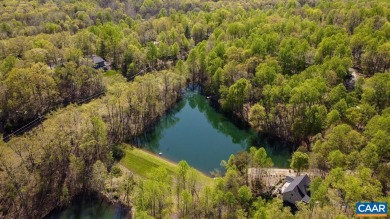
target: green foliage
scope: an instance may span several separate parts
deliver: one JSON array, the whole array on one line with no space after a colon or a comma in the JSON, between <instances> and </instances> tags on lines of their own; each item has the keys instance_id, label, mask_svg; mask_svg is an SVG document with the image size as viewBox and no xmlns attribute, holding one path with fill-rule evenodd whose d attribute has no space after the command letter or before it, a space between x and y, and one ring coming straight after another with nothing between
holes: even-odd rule
<instances>
[{"instance_id":1,"label":"green foliage","mask_svg":"<svg viewBox=\"0 0 390 219\"><path fill-rule=\"evenodd\" d=\"M35 204L35 200L45 203L66 203L82 189L105 190L104 178L114 161L122 158L124 153L118 145L139 135L176 102L187 83L200 83L207 94L226 111L250 124L255 130L271 134L290 142L292 147L304 143L308 154L299 151L294 153L291 165L299 172L309 166L328 173L324 180L316 179L312 182L312 202L310 206L298 205L297 218L317 218L326 216L333 218L354 217L350 210L354 201L377 200L389 192L388 163L390 159L390 109L390 47L389 2L384 0L348 2L344 1L281 1L167 1L163 0L127 1L22 1L17 4L11 0L5 0L0 9L0 130L10 131L41 116L52 114L44 124L29 134L6 143L11 155L0 154L0 170L10 169L0 172L0 203L0 217L42 217L39 212L43 207ZM178 172L173 168L153 170L154 176L146 174L159 164L132 154L121 161L139 174L149 179L137 186L137 218L159 217L169 218L174 210L173 203L178 204L179 217L206 217L290 218L294 216L278 201L255 200L256 191L248 191L247 168L252 167L269 167L273 164L263 149L233 155L227 164L228 170L224 179L216 180L216 186L199 193L196 173L182 161ZM101 71L93 68L90 58L94 53L103 57L118 74L106 73L104 78ZM87 106L71 106L60 112L52 111L71 103L83 102L96 97L105 91L107 95ZM359 71L355 75L355 86L346 88L342 83L350 77L349 68L354 67ZM341 213L334 206L349 205L346 211ZM173 173L179 186L171 187ZM173 189L177 197L176 203L171 199ZM121 74L131 82L127 84Z\"/></svg>"},{"instance_id":2,"label":"green foliage","mask_svg":"<svg viewBox=\"0 0 390 219\"><path fill-rule=\"evenodd\" d=\"M342 152L338 150L333 150L335 151L331 151L329 154L328 160L331 167L332 168L340 167L344 167L345 166L344 161L345 163L345 156Z\"/></svg>"},{"instance_id":3,"label":"green foliage","mask_svg":"<svg viewBox=\"0 0 390 219\"><path fill-rule=\"evenodd\" d=\"M332 125L333 124L338 123L336 122L340 121L340 114L337 110L333 110L327 114L326 120L326 124L328 127Z\"/></svg>"},{"instance_id":4,"label":"green foliage","mask_svg":"<svg viewBox=\"0 0 390 219\"><path fill-rule=\"evenodd\" d=\"M31 119L39 115L43 115L53 108L53 107L58 101L58 93L54 79L50 75L50 71L44 66L40 64L36 64L30 68L15 68L10 72L4 82L4 83L7 88L5 95L7 102L6 101L5 111L10 119L16 122L19 119Z\"/></svg>"},{"instance_id":5,"label":"green foliage","mask_svg":"<svg viewBox=\"0 0 390 219\"><path fill-rule=\"evenodd\" d=\"M224 93L221 95L224 97L223 100L222 107L227 110L242 110L243 104L249 99L251 86L250 81L246 79L240 79L237 81Z\"/></svg>"},{"instance_id":6,"label":"green foliage","mask_svg":"<svg viewBox=\"0 0 390 219\"><path fill-rule=\"evenodd\" d=\"M105 180L107 177L107 170L104 164L99 160L93 165L92 176L92 180L91 184L92 189L96 190L97 191L103 191L103 190L105 186Z\"/></svg>"},{"instance_id":7,"label":"green foliage","mask_svg":"<svg viewBox=\"0 0 390 219\"><path fill-rule=\"evenodd\" d=\"M373 77L366 81L365 85L366 85L363 89L362 100L363 102L376 107L376 108L379 112L384 109L390 106L389 104L390 102L390 73L386 73L382 74L377 74L373 76Z\"/></svg>"},{"instance_id":8,"label":"green foliage","mask_svg":"<svg viewBox=\"0 0 390 219\"><path fill-rule=\"evenodd\" d=\"M384 113L380 116L376 116L374 117L368 122L367 127L365 132L369 137L370 141L375 145L377 146L378 154L381 158L383 158L387 160L390 159L390 148L388 143L389 141L390 125L389 127L390 115L389 113Z\"/></svg>"},{"instance_id":9,"label":"green foliage","mask_svg":"<svg viewBox=\"0 0 390 219\"><path fill-rule=\"evenodd\" d=\"M277 77L277 75L281 70L281 69L278 63L274 60L275 61L269 61L265 63L260 64L256 69L256 75L255 73L254 83L256 86L263 87L268 84L269 85L273 85Z\"/></svg>"},{"instance_id":10,"label":"green foliage","mask_svg":"<svg viewBox=\"0 0 390 219\"><path fill-rule=\"evenodd\" d=\"M8 74L14 67L18 60L16 57L12 56L7 56L3 61L0 66L0 80L4 80L7 76Z\"/></svg>"},{"instance_id":11,"label":"green foliage","mask_svg":"<svg viewBox=\"0 0 390 219\"><path fill-rule=\"evenodd\" d=\"M154 169L149 173L148 178L144 182L140 183L137 189L137 196L136 207L141 211L147 211L151 216L156 217L162 217L167 210L169 213L171 204L170 194L172 179L165 168L160 167Z\"/></svg>"},{"instance_id":12,"label":"green foliage","mask_svg":"<svg viewBox=\"0 0 390 219\"><path fill-rule=\"evenodd\" d=\"M242 186L238 191L238 200L240 204L245 210L247 212L248 212L250 205L248 204L252 201L251 200L253 197L252 193L249 187L246 186Z\"/></svg>"},{"instance_id":13,"label":"green foliage","mask_svg":"<svg viewBox=\"0 0 390 219\"><path fill-rule=\"evenodd\" d=\"M256 150L256 148L252 147L250 149L250 153L252 157L252 165L256 167L265 168L273 166L273 163L271 158L269 158L264 148L262 147L261 147Z\"/></svg>"},{"instance_id":14,"label":"green foliage","mask_svg":"<svg viewBox=\"0 0 390 219\"><path fill-rule=\"evenodd\" d=\"M117 145L113 147L112 151L112 155L114 159L114 160L119 161L125 156L125 152L122 146L121 145Z\"/></svg>"},{"instance_id":15,"label":"green foliage","mask_svg":"<svg viewBox=\"0 0 390 219\"><path fill-rule=\"evenodd\" d=\"M298 175L302 170L305 170L309 168L309 156L305 153L299 152L295 152L292 157L292 158L291 162L290 167L296 171L297 171Z\"/></svg>"},{"instance_id":16,"label":"green foliage","mask_svg":"<svg viewBox=\"0 0 390 219\"><path fill-rule=\"evenodd\" d=\"M281 43L280 48L279 55L279 59L284 73L289 74L298 73L304 70L309 63L306 63L311 60L307 60L310 52L312 52L309 44L305 39L301 40L292 36L291 38L284 38Z\"/></svg>"},{"instance_id":17,"label":"green foliage","mask_svg":"<svg viewBox=\"0 0 390 219\"><path fill-rule=\"evenodd\" d=\"M259 131L263 131L263 127L266 122L266 112L264 107L259 104L255 104L255 105L251 107L249 116L249 120L251 124L252 127Z\"/></svg>"},{"instance_id":18,"label":"green foliage","mask_svg":"<svg viewBox=\"0 0 390 219\"><path fill-rule=\"evenodd\" d=\"M111 168L111 172L114 176L115 177L120 177L122 174L122 172L120 168L116 166L115 166Z\"/></svg>"}]
</instances>

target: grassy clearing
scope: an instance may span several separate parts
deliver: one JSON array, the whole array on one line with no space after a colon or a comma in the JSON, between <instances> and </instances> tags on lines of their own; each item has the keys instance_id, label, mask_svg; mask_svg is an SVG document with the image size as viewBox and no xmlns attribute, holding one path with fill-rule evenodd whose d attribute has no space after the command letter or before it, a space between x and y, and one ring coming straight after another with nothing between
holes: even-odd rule
<instances>
[{"instance_id":1,"label":"grassy clearing","mask_svg":"<svg viewBox=\"0 0 390 219\"><path fill-rule=\"evenodd\" d=\"M133 172L143 177L147 177L148 171L149 173L152 168L158 168L156 167L162 166L166 169L167 169L169 173L174 174L177 168L175 165L158 157L140 149L134 148L128 148L124 150L126 154L125 156L121 161L120 163Z\"/></svg>"},{"instance_id":2,"label":"grassy clearing","mask_svg":"<svg viewBox=\"0 0 390 219\"><path fill-rule=\"evenodd\" d=\"M149 152L137 148L133 148L127 147L125 150L125 156L120 162L122 165L134 173L142 177L146 178L148 174L152 168L156 168L161 166L165 168L170 174L174 175L177 171L178 167L176 163L170 161ZM200 176L200 180L203 185L208 185L212 183L213 179L200 172L199 171Z\"/></svg>"},{"instance_id":3,"label":"grassy clearing","mask_svg":"<svg viewBox=\"0 0 390 219\"><path fill-rule=\"evenodd\" d=\"M120 74L116 71L112 70L109 70L103 73L104 78L105 77L115 77L113 76Z\"/></svg>"}]
</instances>

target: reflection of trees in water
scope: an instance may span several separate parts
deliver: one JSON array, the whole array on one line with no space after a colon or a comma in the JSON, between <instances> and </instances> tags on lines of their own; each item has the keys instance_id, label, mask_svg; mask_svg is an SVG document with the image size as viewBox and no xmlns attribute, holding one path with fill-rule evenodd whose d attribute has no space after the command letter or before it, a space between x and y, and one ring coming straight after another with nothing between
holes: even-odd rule
<instances>
[{"instance_id":1,"label":"reflection of trees in water","mask_svg":"<svg viewBox=\"0 0 390 219\"><path fill-rule=\"evenodd\" d=\"M266 149L267 153L273 160L276 165L280 167L288 167L288 160L290 157L290 153L286 144L279 139L271 138L269 136L258 134L252 129L241 129L234 125L227 117L220 113L215 110L205 98L205 97L196 92L192 92L192 95L189 99L189 103L193 104L194 107L197 106L200 112L204 113L208 121L218 132L223 134L228 137L231 137L234 144L238 144L248 150L251 146L262 147Z\"/></svg>"},{"instance_id":2,"label":"reflection of trees in water","mask_svg":"<svg viewBox=\"0 0 390 219\"><path fill-rule=\"evenodd\" d=\"M128 213L127 215L128 210L120 205L113 205L110 203L105 201L104 199L100 198L95 194L89 194L83 193L73 198L70 204L67 208L60 210L54 210L47 216L44 218L128 218Z\"/></svg>"},{"instance_id":3,"label":"reflection of trees in water","mask_svg":"<svg viewBox=\"0 0 390 219\"><path fill-rule=\"evenodd\" d=\"M182 110L186 104L186 100L185 99L181 101L180 101L165 115L157 122L155 127L153 127L150 131L146 132L136 138L136 144L139 146L144 145L150 150L157 152L159 147L159 143L160 141L163 137L163 131L172 127L176 125L180 120L180 118L176 117L176 114Z\"/></svg>"},{"instance_id":4,"label":"reflection of trees in water","mask_svg":"<svg viewBox=\"0 0 390 219\"><path fill-rule=\"evenodd\" d=\"M193 87L189 87L187 90L185 97L188 101L189 105L192 109L195 109L195 107L199 107L198 108L202 113L202 109L205 107L202 107L202 100L204 101L205 100L200 98L205 98L199 94L200 90L201 89L197 86L191 86Z\"/></svg>"},{"instance_id":5,"label":"reflection of trees in water","mask_svg":"<svg viewBox=\"0 0 390 219\"><path fill-rule=\"evenodd\" d=\"M191 108L193 109L197 107L199 111L203 113L208 121L212 126L216 130L226 136L232 138L232 143L241 145L242 147L251 146L251 142L255 141L258 135L251 130L240 129L233 124L227 117L220 113L215 110L210 104L208 100L203 96L196 90L191 90L187 92L186 97Z\"/></svg>"},{"instance_id":6,"label":"reflection of trees in water","mask_svg":"<svg viewBox=\"0 0 390 219\"><path fill-rule=\"evenodd\" d=\"M240 129L233 124L229 119L220 113L216 111L204 97L197 92L193 97L190 102L193 101L198 107L199 111L203 113L206 117L208 121L212 126L215 129L220 133L221 133L228 137L231 137L234 144L238 144L244 147L247 146L246 141L248 138L252 138L253 133L246 130Z\"/></svg>"},{"instance_id":7,"label":"reflection of trees in water","mask_svg":"<svg viewBox=\"0 0 390 219\"><path fill-rule=\"evenodd\" d=\"M278 167L284 167L288 166L288 160L290 157L290 153L285 144L279 139L270 138L269 136L257 134L254 130L249 129L241 129L236 126L225 116L214 109L206 98L200 94L197 88L188 89L183 100L178 102L176 106L160 120L160 122L150 131L138 137L138 145L145 145L150 150L158 153L159 147L159 143L164 136L163 135L164 130L172 127L177 124L181 119L175 116L179 112L184 108L187 103L193 109L197 108L201 112L203 113L208 121L217 132L222 134L227 137L231 138L233 143L239 145L244 149L249 149L250 146L263 147L266 149L267 153Z\"/></svg>"},{"instance_id":8,"label":"reflection of trees in water","mask_svg":"<svg viewBox=\"0 0 390 219\"><path fill-rule=\"evenodd\" d=\"M191 108L192 109L196 109L194 108L198 105L195 94L192 92L186 95L186 99L188 100L189 105Z\"/></svg>"},{"instance_id":9,"label":"reflection of trees in water","mask_svg":"<svg viewBox=\"0 0 390 219\"><path fill-rule=\"evenodd\" d=\"M253 146L260 147L264 147L266 150L268 156L272 158L274 165L278 167L289 167L289 159L291 159L291 154L290 147L287 146L287 143L280 139L275 137L270 136L266 134L258 134L257 133L256 138L251 138L251 145Z\"/></svg>"}]
</instances>

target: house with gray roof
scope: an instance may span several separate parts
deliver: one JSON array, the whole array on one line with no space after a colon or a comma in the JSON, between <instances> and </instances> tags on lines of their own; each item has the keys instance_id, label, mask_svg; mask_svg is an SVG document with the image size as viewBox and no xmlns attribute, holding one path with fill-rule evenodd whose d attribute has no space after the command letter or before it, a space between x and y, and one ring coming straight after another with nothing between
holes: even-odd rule
<instances>
[{"instance_id":1,"label":"house with gray roof","mask_svg":"<svg viewBox=\"0 0 390 219\"><path fill-rule=\"evenodd\" d=\"M283 196L283 201L293 204L294 204L298 201L303 201L301 202L309 203L310 202L310 198L308 194L308 190L310 183L310 179L307 174L295 177L286 176L286 182L281 189L281 192Z\"/></svg>"},{"instance_id":2,"label":"house with gray roof","mask_svg":"<svg viewBox=\"0 0 390 219\"><path fill-rule=\"evenodd\" d=\"M91 58L93 62L94 66L95 69L99 69L101 68L105 70L110 70L111 68L110 63L106 62L102 57L94 55L92 55Z\"/></svg>"}]
</instances>

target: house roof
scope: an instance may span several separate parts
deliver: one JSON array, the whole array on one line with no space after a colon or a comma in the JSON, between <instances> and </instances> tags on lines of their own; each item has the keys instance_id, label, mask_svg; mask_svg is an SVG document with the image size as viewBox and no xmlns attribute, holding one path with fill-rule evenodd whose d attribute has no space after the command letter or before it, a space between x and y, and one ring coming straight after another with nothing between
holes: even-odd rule
<instances>
[{"instance_id":1,"label":"house roof","mask_svg":"<svg viewBox=\"0 0 390 219\"><path fill-rule=\"evenodd\" d=\"M295 177L293 181L290 181L288 186L283 190L283 194L284 192L288 192L294 190L294 188L298 186L298 185L302 183L302 182L305 177L309 177L306 175L303 175ZM288 178L287 181L289 180Z\"/></svg>"},{"instance_id":2,"label":"house roof","mask_svg":"<svg viewBox=\"0 0 390 219\"><path fill-rule=\"evenodd\" d=\"M91 57L94 63L95 64L103 62L105 62L105 61L102 57L93 55Z\"/></svg>"},{"instance_id":3,"label":"house roof","mask_svg":"<svg viewBox=\"0 0 390 219\"><path fill-rule=\"evenodd\" d=\"M280 191L283 193L284 193L286 188L290 185L290 182L286 182L282 187Z\"/></svg>"},{"instance_id":4,"label":"house roof","mask_svg":"<svg viewBox=\"0 0 390 219\"><path fill-rule=\"evenodd\" d=\"M288 176L286 176L286 180L287 182L291 182L294 181L294 177Z\"/></svg>"},{"instance_id":5,"label":"house roof","mask_svg":"<svg viewBox=\"0 0 390 219\"><path fill-rule=\"evenodd\" d=\"M310 197L307 195L305 195L302 199L303 202L308 203L310 202Z\"/></svg>"}]
</instances>

